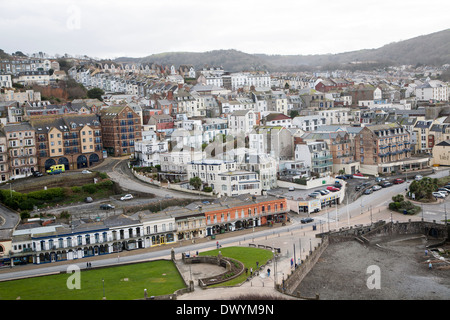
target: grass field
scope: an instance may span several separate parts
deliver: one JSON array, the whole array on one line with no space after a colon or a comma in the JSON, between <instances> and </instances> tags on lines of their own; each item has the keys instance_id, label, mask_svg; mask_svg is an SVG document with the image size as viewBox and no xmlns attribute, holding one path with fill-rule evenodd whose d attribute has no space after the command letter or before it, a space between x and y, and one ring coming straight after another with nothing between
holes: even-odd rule
<instances>
[{"instance_id":1,"label":"grass field","mask_svg":"<svg viewBox=\"0 0 450 320\"><path fill-rule=\"evenodd\" d=\"M273 257L273 253L269 250L265 249L248 247L227 247L200 253L199 255L217 256L220 251L223 256L235 259L243 263L248 270L251 268L256 271L256 262L258 262L260 266L265 264ZM241 276L226 282L212 286L210 287L228 286L232 286L236 285L245 281L248 276L244 272Z\"/></svg>"},{"instance_id":2,"label":"grass field","mask_svg":"<svg viewBox=\"0 0 450 320\"><path fill-rule=\"evenodd\" d=\"M153 296L171 294L177 290L185 287L184 283L174 264L171 261L159 260L157 261L108 268L87 270L81 271L80 276L81 289L68 289L67 284L68 279L73 274L61 274L2 282L0 282L0 300L14 300L19 297L23 300L101 300L103 297L103 284L102 279L104 279L105 296L107 300L130 300L144 298L144 289L147 289L148 297Z\"/></svg>"}]
</instances>

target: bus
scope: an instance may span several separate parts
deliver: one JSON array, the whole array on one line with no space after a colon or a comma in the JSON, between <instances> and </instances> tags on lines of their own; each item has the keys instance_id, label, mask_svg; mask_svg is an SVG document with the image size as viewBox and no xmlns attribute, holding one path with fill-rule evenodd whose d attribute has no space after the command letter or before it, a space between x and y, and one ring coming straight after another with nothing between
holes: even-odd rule
<instances>
[{"instance_id":1,"label":"bus","mask_svg":"<svg viewBox=\"0 0 450 320\"><path fill-rule=\"evenodd\" d=\"M59 164L61 165L52 165L49 170L46 171L48 175L49 174L57 174L61 173L65 171L65 165L63 164Z\"/></svg>"}]
</instances>

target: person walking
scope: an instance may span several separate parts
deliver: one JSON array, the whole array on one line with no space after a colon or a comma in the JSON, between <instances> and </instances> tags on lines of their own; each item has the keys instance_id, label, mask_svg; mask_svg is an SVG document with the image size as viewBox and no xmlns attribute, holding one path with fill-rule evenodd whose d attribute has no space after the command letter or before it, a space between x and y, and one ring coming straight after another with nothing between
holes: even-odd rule
<instances>
[{"instance_id":1,"label":"person walking","mask_svg":"<svg viewBox=\"0 0 450 320\"><path fill-rule=\"evenodd\" d=\"M271 271L269 267L267 271L268 277L270 277L270 271Z\"/></svg>"},{"instance_id":2,"label":"person walking","mask_svg":"<svg viewBox=\"0 0 450 320\"><path fill-rule=\"evenodd\" d=\"M253 270L251 266L250 270L250 274L252 277Z\"/></svg>"}]
</instances>

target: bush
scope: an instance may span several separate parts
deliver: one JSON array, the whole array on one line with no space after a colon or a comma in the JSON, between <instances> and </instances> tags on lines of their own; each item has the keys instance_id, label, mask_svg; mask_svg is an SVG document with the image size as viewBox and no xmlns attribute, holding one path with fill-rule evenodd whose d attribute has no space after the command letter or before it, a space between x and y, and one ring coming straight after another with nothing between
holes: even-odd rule
<instances>
[{"instance_id":1,"label":"bush","mask_svg":"<svg viewBox=\"0 0 450 320\"><path fill-rule=\"evenodd\" d=\"M212 192L212 187L204 187L203 190L205 192Z\"/></svg>"},{"instance_id":2,"label":"bush","mask_svg":"<svg viewBox=\"0 0 450 320\"><path fill-rule=\"evenodd\" d=\"M91 194L95 193L97 190L97 188L95 184L86 184L88 185L83 185L82 188L83 192L85 192Z\"/></svg>"},{"instance_id":3,"label":"bush","mask_svg":"<svg viewBox=\"0 0 450 320\"><path fill-rule=\"evenodd\" d=\"M82 190L82 188L78 186L75 186L71 187L72 192L76 193L80 193Z\"/></svg>"}]
</instances>

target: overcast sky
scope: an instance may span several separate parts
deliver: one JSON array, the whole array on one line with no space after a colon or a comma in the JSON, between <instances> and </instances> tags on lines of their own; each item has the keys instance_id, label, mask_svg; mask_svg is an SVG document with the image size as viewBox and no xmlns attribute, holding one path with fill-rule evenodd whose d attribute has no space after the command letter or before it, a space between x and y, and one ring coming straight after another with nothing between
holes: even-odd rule
<instances>
[{"instance_id":1,"label":"overcast sky","mask_svg":"<svg viewBox=\"0 0 450 320\"><path fill-rule=\"evenodd\" d=\"M282 54L314 54L339 53L362 49L378 48L386 44L444 30L450 27L450 0L410 0L406 1L392 0L324 0L320 1L286 0L134 0L123 1L109 0L88 1L84 0L26 0L16 1L0 0L0 48L9 53L20 51L31 54L40 51L52 54L87 55L93 57L113 59L120 56L141 57L157 53L177 51L202 52L219 49L234 49L249 53Z\"/></svg>"}]
</instances>

